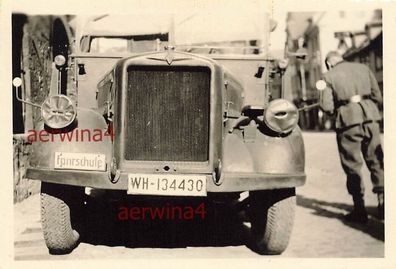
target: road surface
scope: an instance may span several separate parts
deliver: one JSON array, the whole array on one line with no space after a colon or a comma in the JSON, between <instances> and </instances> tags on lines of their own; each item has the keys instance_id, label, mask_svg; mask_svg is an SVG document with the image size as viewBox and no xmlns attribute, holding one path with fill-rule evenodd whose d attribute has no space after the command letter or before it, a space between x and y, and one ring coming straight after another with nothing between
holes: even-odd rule
<instances>
[{"instance_id":1,"label":"road surface","mask_svg":"<svg viewBox=\"0 0 396 269\"><path fill-rule=\"evenodd\" d=\"M206 223L178 223L174 225L167 225L167 221L157 222L151 225L138 223L132 221L115 224L106 218L115 218L117 213L105 206L95 208L96 212L106 213L91 219L90 226L93 230L71 254L59 256L49 255L43 239L40 221L40 210L39 195L35 195L14 206L15 215L15 260L22 260L117 258L127 259L156 257L161 258L209 258L213 257L222 258L255 258L260 257L246 246L248 231L246 225L237 225L231 227L226 223L216 222L219 233L214 233L213 225L203 225ZM369 214L369 221L367 225L350 224L343 221L343 215L352 209L352 201L346 190L345 183L345 177L339 163L334 133L304 133L306 154L306 164L307 182L305 186L297 189L297 206L295 224L288 249L280 257L384 257L384 222L376 219L376 197L369 191L371 187L368 171L364 168L366 188L366 204Z\"/></svg>"}]
</instances>

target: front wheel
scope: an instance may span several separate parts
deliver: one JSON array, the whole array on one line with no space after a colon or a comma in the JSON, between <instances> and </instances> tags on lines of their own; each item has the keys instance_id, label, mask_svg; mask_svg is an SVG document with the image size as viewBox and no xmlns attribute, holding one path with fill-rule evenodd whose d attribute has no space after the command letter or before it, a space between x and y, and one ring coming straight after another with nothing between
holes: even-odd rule
<instances>
[{"instance_id":1,"label":"front wheel","mask_svg":"<svg viewBox=\"0 0 396 269\"><path fill-rule=\"evenodd\" d=\"M292 230L294 219L296 203L295 188L288 189L280 189L249 192L251 226L252 246L257 253L275 255L280 254L287 248Z\"/></svg>"},{"instance_id":2,"label":"front wheel","mask_svg":"<svg viewBox=\"0 0 396 269\"><path fill-rule=\"evenodd\" d=\"M73 216L77 211L82 209L82 198L83 193L81 188L57 184L42 182L41 191L41 216L43 233L46 245L51 254L65 254L69 253L77 246L79 238L79 234L72 225L72 222L75 222Z\"/></svg>"}]
</instances>

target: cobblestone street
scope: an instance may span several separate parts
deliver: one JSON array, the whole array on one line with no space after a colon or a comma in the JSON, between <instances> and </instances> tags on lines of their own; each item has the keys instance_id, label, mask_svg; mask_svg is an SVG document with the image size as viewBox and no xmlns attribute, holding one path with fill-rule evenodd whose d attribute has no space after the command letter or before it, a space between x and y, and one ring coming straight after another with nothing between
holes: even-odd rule
<instances>
[{"instance_id":1,"label":"cobblestone street","mask_svg":"<svg viewBox=\"0 0 396 269\"><path fill-rule=\"evenodd\" d=\"M368 170L364 166L363 171L366 189L365 197L367 209L370 215L369 223L365 225L353 224L343 221L343 217L352 207L352 200L346 189L345 177L340 164L337 150L335 134L331 133L320 134L316 133L304 133L305 142L307 183L304 187L297 189L297 210L294 230L289 247L283 255L297 257L384 257L384 222L377 219L377 198L371 191L371 184Z\"/></svg>"},{"instance_id":2,"label":"cobblestone street","mask_svg":"<svg viewBox=\"0 0 396 269\"><path fill-rule=\"evenodd\" d=\"M339 161L334 133L304 133L306 156L306 164L307 182L305 186L297 189L297 206L295 224L290 243L288 249L279 257L384 257L384 222L376 219L376 196L370 192L371 184L368 171L364 167L364 172L366 188L366 204L369 214L369 221L367 225L350 224L343 221L343 215L352 209L352 201L346 190L345 177L341 168ZM181 238L186 237L184 244L168 242L163 238L170 238L151 231L146 235L149 241L142 244L109 244L102 240L93 240L81 243L71 254L63 256L53 256L49 255L43 239L40 221L40 210L39 195L35 195L14 206L15 212L15 260L40 259L78 259L101 258L142 258L146 257L167 258L209 258L213 257L222 258L255 258L260 257L245 246L246 233L242 229L229 231L213 241L202 241L198 239L208 228L198 230L196 235L192 235L196 230L182 231L170 228L174 232ZM98 233L95 238L102 235ZM133 239L132 235L127 239Z\"/></svg>"}]
</instances>

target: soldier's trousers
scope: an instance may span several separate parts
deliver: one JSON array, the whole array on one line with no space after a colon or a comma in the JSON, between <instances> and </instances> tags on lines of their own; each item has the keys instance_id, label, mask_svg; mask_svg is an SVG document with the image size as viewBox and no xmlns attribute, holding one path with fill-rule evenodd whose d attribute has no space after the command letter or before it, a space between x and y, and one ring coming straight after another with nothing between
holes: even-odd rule
<instances>
[{"instance_id":1,"label":"soldier's trousers","mask_svg":"<svg viewBox=\"0 0 396 269\"><path fill-rule=\"evenodd\" d=\"M364 160L371 174L371 179L373 186L372 192L376 193L380 193L384 191L384 173L383 152L380 139L380 135L379 124L376 122L363 123L365 124L356 125L337 131L337 142L342 166L347 176L347 188L349 193L353 196L362 196L364 193L364 184L362 178L361 170Z\"/></svg>"}]
</instances>

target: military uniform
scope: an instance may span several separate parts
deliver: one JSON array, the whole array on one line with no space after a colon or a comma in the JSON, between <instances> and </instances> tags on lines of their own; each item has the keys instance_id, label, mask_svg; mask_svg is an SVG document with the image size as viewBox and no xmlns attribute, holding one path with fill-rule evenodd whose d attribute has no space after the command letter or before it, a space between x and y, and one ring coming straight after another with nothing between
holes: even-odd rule
<instances>
[{"instance_id":1,"label":"military uniform","mask_svg":"<svg viewBox=\"0 0 396 269\"><path fill-rule=\"evenodd\" d=\"M336 120L335 124L337 137L337 142L342 166L347 176L347 186L348 192L353 196L356 207L356 200L362 199L364 192L364 187L361 172L363 161L361 157L361 152L367 166L371 173L371 178L374 193L383 193L384 187L383 160L383 153L380 138L379 121L381 117L378 107L382 107L382 97L376 80L373 73L366 65L342 61L337 64L329 71L324 76L327 86L323 93L323 97L321 101L321 108L325 111L331 113L335 112Z\"/></svg>"}]
</instances>

